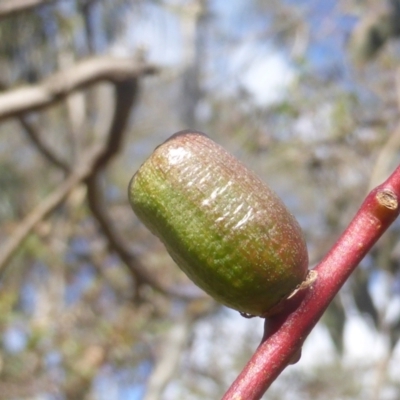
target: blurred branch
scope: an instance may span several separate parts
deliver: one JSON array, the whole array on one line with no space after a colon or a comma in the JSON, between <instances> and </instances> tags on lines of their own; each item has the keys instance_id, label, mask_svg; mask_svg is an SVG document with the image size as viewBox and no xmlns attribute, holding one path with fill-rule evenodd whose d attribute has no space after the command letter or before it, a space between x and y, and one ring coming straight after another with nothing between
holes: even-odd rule
<instances>
[{"instance_id":1,"label":"blurred branch","mask_svg":"<svg viewBox=\"0 0 400 400\"><path fill-rule=\"evenodd\" d=\"M40 134L35 126L24 117L20 116L18 119L21 125L24 129L32 143L33 143L35 147L46 159L59 168L65 172L69 172L70 168L68 164L52 151L43 140Z\"/></svg>"},{"instance_id":2,"label":"blurred branch","mask_svg":"<svg viewBox=\"0 0 400 400\"><path fill-rule=\"evenodd\" d=\"M26 117L22 116L17 116L18 120L25 131L27 133L28 137L39 152L49 161L56 166L61 169L65 172L69 172L70 169L67 163L55 154L43 140L37 128L33 123L28 121ZM8 88L4 82L0 82L0 90L5 92Z\"/></svg>"},{"instance_id":3,"label":"blurred branch","mask_svg":"<svg viewBox=\"0 0 400 400\"><path fill-rule=\"evenodd\" d=\"M142 74L154 72L154 68L143 65L139 66L137 61L106 58L102 57L84 61L66 71L59 72L35 86L9 91L0 96L0 119L12 116L17 116L40 150L46 154L47 150L41 143L35 130L22 118L21 114L37 109L52 105L53 103L62 99L75 90L103 80L118 81L128 76L135 77ZM73 188L88 177L94 169L99 167L111 152L117 152L112 137L105 145L95 146L82 156L82 161L67 179L63 182L35 208L31 212L19 225L13 234L0 248L0 276L4 271L5 267L26 237L30 234L35 225L49 214L63 201ZM58 166L59 162L50 152L47 157ZM6 112L2 114L1 109ZM115 126L118 128L118 121Z\"/></svg>"},{"instance_id":4,"label":"blurred branch","mask_svg":"<svg viewBox=\"0 0 400 400\"><path fill-rule=\"evenodd\" d=\"M115 111L106 142L100 146L96 146L88 153L82 155L82 161L67 179L23 220L12 235L0 249L0 275L25 238L29 235L36 224L52 212L66 197L75 186L84 181L87 185L89 206L94 216L98 222L111 247L127 266L138 284L148 284L163 293L189 299L200 297L198 290L186 291L168 287L160 281L146 269L115 228L103 202L103 195L100 188L99 179L106 166L119 151L123 143L125 128L138 93L138 77L143 74L155 72L154 68L143 65L132 68L133 61L104 58L96 58L79 64L64 72L59 72L35 87L15 90L0 96L0 118L13 115L20 116L21 113L31 111L31 107L37 109L51 105L76 90L105 79L115 82ZM46 149L40 142L37 134L27 122L19 117L40 150L46 153ZM50 153L48 157L56 166L61 163ZM1 114L2 103L8 106L8 112ZM7 101L10 97L15 99L11 103L7 105ZM22 94L27 91L26 97Z\"/></svg>"},{"instance_id":5,"label":"blurred branch","mask_svg":"<svg viewBox=\"0 0 400 400\"><path fill-rule=\"evenodd\" d=\"M94 146L92 149L83 155L82 160L84 160L64 182L63 182L24 218L10 237L0 248L0 278L3 274L6 266L21 244L32 231L36 224L45 218L67 197L71 190L86 178L91 172L95 161L102 152L102 146Z\"/></svg>"},{"instance_id":6,"label":"blurred branch","mask_svg":"<svg viewBox=\"0 0 400 400\"><path fill-rule=\"evenodd\" d=\"M80 62L64 71L58 72L36 85L28 86L8 91L0 96L0 120L45 108L58 102L74 91L85 88L100 81L120 82L144 74L152 74L156 72L156 68L138 60L136 57L123 59L105 56L91 58Z\"/></svg>"},{"instance_id":7,"label":"blurred branch","mask_svg":"<svg viewBox=\"0 0 400 400\"><path fill-rule=\"evenodd\" d=\"M67 71L60 72L55 74L40 84L30 88L12 90L0 96L0 104L5 105L9 112L7 116L18 116L32 110L30 107L37 109L52 105L56 101L61 100L74 90L88 86L101 80L120 81L128 76L133 77L154 72L154 68L143 65L139 66L137 61L106 58L105 57L88 60L80 63ZM0 276L4 271L6 266L21 244L34 228L36 224L48 216L66 197L74 187L83 181L108 159L118 151L119 147L114 145L115 138L110 137L108 143L94 146L87 152L82 155L81 161L68 178L63 182L35 208L31 212L19 225L13 234L0 248ZM33 139L37 141L37 133L20 117L19 119ZM110 132L112 137L116 132L115 130L121 126L121 122L117 121ZM34 92L34 97L25 98L24 92ZM58 161L54 159L53 155L49 154L50 158L57 165ZM46 152L39 142L39 149ZM8 99L12 102L7 105ZM122 126L126 126L123 121Z\"/></svg>"},{"instance_id":8,"label":"blurred branch","mask_svg":"<svg viewBox=\"0 0 400 400\"><path fill-rule=\"evenodd\" d=\"M115 94L114 96L115 100L114 113L108 134L107 136L105 150L97 160L93 170L92 176L95 176L100 173L120 150L123 144L125 129L128 122L132 107L133 107L138 95L139 90L137 77L130 77L127 79L115 83Z\"/></svg>"},{"instance_id":9,"label":"blurred branch","mask_svg":"<svg viewBox=\"0 0 400 400\"><path fill-rule=\"evenodd\" d=\"M95 42L94 38L95 34L94 27L94 22L95 20L92 15L93 11L93 7L96 2L88 0L90 1L83 2L80 6L83 18L84 24L85 39L87 48L89 54L95 54Z\"/></svg>"},{"instance_id":10,"label":"blurred branch","mask_svg":"<svg viewBox=\"0 0 400 400\"><path fill-rule=\"evenodd\" d=\"M10 16L21 12L28 11L33 8L48 3L54 2L56 0L12 0L4 1L0 5L0 18L6 18Z\"/></svg>"},{"instance_id":11,"label":"blurred branch","mask_svg":"<svg viewBox=\"0 0 400 400\"><path fill-rule=\"evenodd\" d=\"M375 58L389 40L400 36L400 2L397 0L385 1L375 2L368 10L364 16L360 20L352 32L349 42L349 47L355 61L362 64Z\"/></svg>"}]
</instances>

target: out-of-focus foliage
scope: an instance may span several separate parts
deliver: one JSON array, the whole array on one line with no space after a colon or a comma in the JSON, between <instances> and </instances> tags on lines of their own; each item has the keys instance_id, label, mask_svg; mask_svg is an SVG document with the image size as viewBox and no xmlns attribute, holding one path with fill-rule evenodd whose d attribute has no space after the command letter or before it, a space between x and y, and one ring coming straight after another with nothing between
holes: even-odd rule
<instances>
[{"instance_id":1,"label":"out-of-focus foliage","mask_svg":"<svg viewBox=\"0 0 400 400\"><path fill-rule=\"evenodd\" d=\"M219 399L255 348L262 334L260 320L247 321L201 297L174 265L158 241L138 222L127 204L126 191L129 179L155 146L176 131L189 127L204 131L251 167L276 191L299 220L306 234L312 265L321 258L344 229L369 189L383 180L399 162L400 137L399 112L399 58L397 1L352 1L162 0L56 0L0 20L1 93L37 84L58 71L71 69L85 58L106 54L118 58L136 55L159 68L157 75L140 77L140 87L119 154L100 168L96 185L104 206L98 214L89 195L91 182L82 179L47 217L40 220L5 265L0 266L0 399ZM400 398L399 362L400 313L399 224L395 223L361 264L323 318L315 334L306 343L301 362L285 371L264 398L363 399L396 399ZM106 139L115 104L113 83L105 81L71 95L43 110L30 112L0 121L0 259L5 246L32 212L68 178L89 147ZM377 346L364 348L362 358L354 357L354 327L362 325ZM150 275L157 278L169 291L142 279L144 275L128 265L131 252ZM121 248L112 243L114 232L128 244ZM318 352L322 335L328 346ZM60 163L46 156L46 148Z\"/></svg>"}]
</instances>

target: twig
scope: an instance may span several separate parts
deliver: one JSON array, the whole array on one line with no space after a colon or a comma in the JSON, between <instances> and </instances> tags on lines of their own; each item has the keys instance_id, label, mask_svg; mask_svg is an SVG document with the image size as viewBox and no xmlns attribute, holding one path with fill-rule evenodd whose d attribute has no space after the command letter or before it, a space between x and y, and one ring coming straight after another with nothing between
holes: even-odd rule
<instances>
[{"instance_id":1,"label":"twig","mask_svg":"<svg viewBox=\"0 0 400 400\"><path fill-rule=\"evenodd\" d=\"M272 383L289 363L294 360L306 338L338 291L358 264L379 238L396 218L399 214L400 182L400 165L393 174L382 184L370 192L353 220L331 250L315 269L318 275L316 281L306 294L300 305L291 313L284 313L270 320L266 320L267 339L262 342L242 372L224 396L222 400L258 400Z\"/></svg>"},{"instance_id":2,"label":"twig","mask_svg":"<svg viewBox=\"0 0 400 400\"><path fill-rule=\"evenodd\" d=\"M123 133L134 101L137 93L137 78L122 82L116 84L116 105L113 120L109 132L108 138L105 144L96 146L89 152L82 155L82 164L53 192L38 205L20 224L12 235L3 245L0 249L0 278L4 273L6 266L21 244L32 231L36 224L48 216L68 195L75 186L85 181L87 185L89 206L109 242L111 247L125 263L138 284L148 284L163 293L185 299L191 299L203 297L202 292L190 288L170 287L163 283L153 274L148 271L137 256L131 251L129 246L114 227L111 219L106 212L106 208L103 203L103 197L98 180L104 168L113 157L118 153L124 137Z\"/></svg>"},{"instance_id":3,"label":"twig","mask_svg":"<svg viewBox=\"0 0 400 400\"><path fill-rule=\"evenodd\" d=\"M47 145L43 140L36 127L23 116L19 116L18 119L21 125L24 129L27 135L36 148L46 159L66 173L70 171L70 168L68 164L52 150Z\"/></svg>"},{"instance_id":4,"label":"twig","mask_svg":"<svg viewBox=\"0 0 400 400\"><path fill-rule=\"evenodd\" d=\"M94 162L102 151L102 146L95 145L89 152L84 154L82 158L84 162L76 168L76 170L36 207L31 211L19 225L7 241L0 247L0 278L3 274L6 266L21 244L32 231L36 224L45 218L67 197L71 190L86 178L90 173L93 167Z\"/></svg>"},{"instance_id":5,"label":"twig","mask_svg":"<svg viewBox=\"0 0 400 400\"><path fill-rule=\"evenodd\" d=\"M138 61L123 59L125 60L101 57L84 61L69 70L57 73L41 83L33 87L9 91L0 96L0 119L9 116L17 116L26 129L30 130L30 134L36 135L22 117L23 113L32 111L31 106L37 109L49 106L68 95L73 91L105 79L116 83L129 78L135 78L142 74L153 73L156 69L143 65L138 65ZM113 144L111 136L116 132L112 130L108 143L94 146L86 153L82 155L82 162L64 182L41 202L19 225L13 234L0 248L0 276L4 273L4 269L21 244L37 224L53 211L66 197L74 187L87 178L97 168L103 164L105 155L109 152L115 153L120 147ZM24 92L32 92L38 93L42 101L38 103L32 102L32 98L27 101L24 97ZM57 165L57 161L50 153L50 160ZM120 122L116 121L114 128L118 128ZM7 105L8 98L11 103Z\"/></svg>"},{"instance_id":6,"label":"twig","mask_svg":"<svg viewBox=\"0 0 400 400\"><path fill-rule=\"evenodd\" d=\"M92 175L94 176L101 172L105 167L120 150L123 144L125 129L127 125L131 110L137 98L139 90L137 77L135 76L115 83L115 96L114 94L115 101L114 112L106 141L106 145L102 155L97 160Z\"/></svg>"},{"instance_id":7,"label":"twig","mask_svg":"<svg viewBox=\"0 0 400 400\"><path fill-rule=\"evenodd\" d=\"M24 116L20 115L17 118L22 127L26 132L28 137L34 145L39 152L49 161L56 166L65 172L70 172L70 166L52 150L50 148L43 140L36 126L31 122ZM4 91L9 90L7 86L4 82L0 82L0 90Z\"/></svg>"},{"instance_id":8,"label":"twig","mask_svg":"<svg viewBox=\"0 0 400 400\"><path fill-rule=\"evenodd\" d=\"M80 62L64 71L58 72L36 85L28 86L16 89L10 90L5 93L0 95L0 120L30 112L39 110L54 104L63 99L72 92L78 90L83 89L100 81L120 82L125 81L130 78L148 74L152 74L156 72L156 68L147 64L138 61L136 57L130 58L116 58L105 56L88 59Z\"/></svg>"}]
</instances>

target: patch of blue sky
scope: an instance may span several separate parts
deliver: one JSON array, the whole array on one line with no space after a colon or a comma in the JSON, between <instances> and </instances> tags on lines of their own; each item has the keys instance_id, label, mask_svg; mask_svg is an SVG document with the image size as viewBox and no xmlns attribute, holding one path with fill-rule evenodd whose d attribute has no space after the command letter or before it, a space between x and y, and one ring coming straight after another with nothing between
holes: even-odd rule
<instances>
[{"instance_id":1,"label":"patch of blue sky","mask_svg":"<svg viewBox=\"0 0 400 400\"><path fill-rule=\"evenodd\" d=\"M22 286L19 299L19 304L23 312L27 314L32 315L35 311L36 307L36 303L38 296L38 290L37 285L46 281L48 274L48 268L43 262L36 261L29 272L28 279L26 279Z\"/></svg>"},{"instance_id":2,"label":"patch of blue sky","mask_svg":"<svg viewBox=\"0 0 400 400\"><path fill-rule=\"evenodd\" d=\"M162 65L174 65L180 62L183 52L183 43L180 31L180 23L177 15L164 7L160 7L153 4L146 4L139 10L136 8L132 8L131 13L127 13L125 18L126 30L126 34L114 43L111 48L113 54L124 56L136 51L140 49L144 50L149 61L158 63Z\"/></svg>"},{"instance_id":3,"label":"patch of blue sky","mask_svg":"<svg viewBox=\"0 0 400 400\"><path fill-rule=\"evenodd\" d=\"M255 102L264 105L275 101L281 97L284 87L293 79L294 71L287 58L283 52L273 47L271 42L266 34L270 21L267 13L260 12L257 5L252 4L244 0L233 0L228 2L221 0L210 1L210 18L214 19L210 25L211 32L207 34L207 48L208 56L202 68L206 72L202 85L224 95L234 95L242 86L254 96ZM142 48L146 50L148 59L163 66L173 66L180 65L187 54L187 48L185 35L190 34L190 29L173 6L179 4L184 4L184 1L169 1L170 8L149 4L142 6L139 13L136 7L126 17L126 33L112 46L111 51L115 54L124 55L131 54L136 49Z\"/></svg>"},{"instance_id":4,"label":"patch of blue sky","mask_svg":"<svg viewBox=\"0 0 400 400\"><path fill-rule=\"evenodd\" d=\"M303 3L311 3L312 6L308 8L309 11L304 14L306 20L309 25L312 38L308 49L307 56L309 63L318 69L322 69L334 64L336 65L341 63L345 57L345 47L347 39L356 22L355 16L342 13L336 2L332 0L324 1L320 0L316 1L308 1Z\"/></svg>"},{"instance_id":5,"label":"patch of blue sky","mask_svg":"<svg viewBox=\"0 0 400 400\"><path fill-rule=\"evenodd\" d=\"M76 255L80 256L84 256L90 254L90 243L88 239L82 236L75 236L71 241L70 246L72 250Z\"/></svg>"},{"instance_id":6,"label":"patch of blue sky","mask_svg":"<svg viewBox=\"0 0 400 400\"><path fill-rule=\"evenodd\" d=\"M117 381L112 373L111 368L104 368L97 376L93 381L92 386L93 384L93 391L96 399L101 400L119 400L119 386Z\"/></svg>"},{"instance_id":7,"label":"patch of blue sky","mask_svg":"<svg viewBox=\"0 0 400 400\"><path fill-rule=\"evenodd\" d=\"M118 400L139 400L143 398L145 394L146 390L146 382L149 375L151 371L151 363L145 360L139 364L134 372L134 378L132 375L132 371L130 370L123 371L120 375L120 395Z\"/></svg>"},{"instance_id":8,"label":"patch of blue sky","mask_svg":"<svg viewBox=\"0 0 400 400\"><path fill-rule=\"evenodd\" d=\"M62 362L62 356L60 352L55 350L51 351L49 351L44 357L44 362L45 366L51 370L60 366Z\"/></svg>"},{"instance_id":9,"label":"patch of blue sky","mask_svg":"<svg viewBox=\"0 0 400 400\"><path fill-rule=\"evenodd\" d=\"M2 334L2 343L5 350L10 353L18 353L25 350L28 340L28 334L25 329L17 324L7 327Z\"/></svg>"},{"instance_id":10,"label":"patch of blue sky","mask_svg":"<svg viewBox=\"0 0 400 400\"><path fill-rule=\"evenodd\" d=\"M143 398L146 388L146 382L151 370L152 365L149 360L144 360L135 367L124 369L115 370L110 367L103 368L93 382L93 390L97 400L139 400Z\"/></svg>"},{"instance_id":11,"label":"patch of blue sky","mask_svg":"<svg viewBox=\"0 0 400 400\"><path fill-rule=\"evenodd\" d=\"M33 314L35 310L37 297L37 288L34 282L28 280L22 285L22 289L20 293L20 299L19 299L21 310L22 308L23 312L29 315Z\"/></svg>"},{"instance_id":12,"label":"patch of blue sky","mask_svg":"<svg viewBox=\"0 0 400 400\"><path fill-rule=\"evenodd\" d=\"M259 13L256 5L250 3L246 0L232 0L228 2L223 0L215 0L210 3L211 15L215 15L218 19L218 26L221 31L225 31L228 36L233 39L242 38L248 34L255 35L259 31L265 30L269 23L269 17L264 13Z\"/></svg>"}]
</instances>

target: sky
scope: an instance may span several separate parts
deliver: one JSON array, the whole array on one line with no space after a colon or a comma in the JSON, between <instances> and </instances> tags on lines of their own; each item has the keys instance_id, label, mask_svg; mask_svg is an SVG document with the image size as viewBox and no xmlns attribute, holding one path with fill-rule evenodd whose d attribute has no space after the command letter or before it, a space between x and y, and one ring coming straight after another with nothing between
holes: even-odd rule
<instances>
[{"instance_id":1,"label":"sky","mask_svg":"<svg viewBox=\"0 0 400 400\"><path fill-rule=\"evenodd\" d=\"M251 11L245 0L234 0L229 2L218 0L211 2L213 18L218 18L219 33L234 38L239 45L217 41L211 56L215 65L207 67L213 69L213 79L217 79L227 95L241 86L254 96L255 103L265 106L281 99L287 87L293 82L296 76L295 68L291 66L285 54L267 43L260 45L257 31L265 31L265 21L258 15ZM137 49L146 49L146 53L150 61L168 68L174 68L181 67L185 56L184 48L187 44L181 34L182 25L176 13L154 6L149 6L144 16L127 15L127 25L136 27L126 32L127 36L121 38L113 44L111 50L115 55L125 56L132 53ZM219 83L210 82L211 86ZM134 24L130 19L134 17Z\"/></svg>"}]
</instances>

